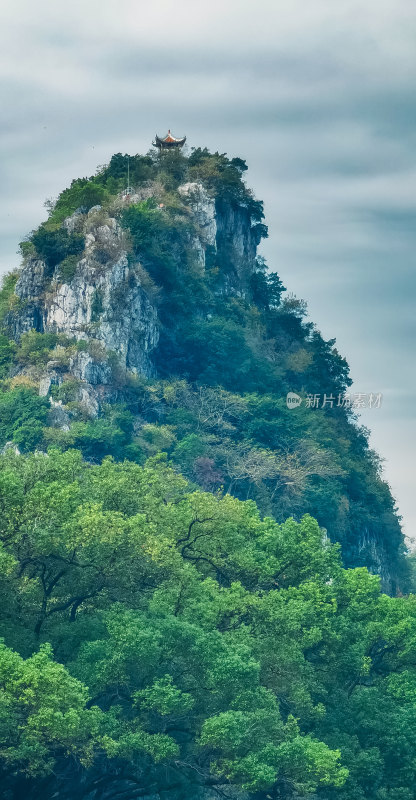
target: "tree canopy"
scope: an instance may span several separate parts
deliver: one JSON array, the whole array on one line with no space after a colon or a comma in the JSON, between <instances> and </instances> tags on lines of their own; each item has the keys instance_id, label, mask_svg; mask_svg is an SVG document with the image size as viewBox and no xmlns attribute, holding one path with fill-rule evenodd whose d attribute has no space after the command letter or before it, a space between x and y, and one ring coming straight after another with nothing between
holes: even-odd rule
<instances>
[{"instance_id":1,"label":"tree canopy","mask_svg":"<svg viewBox=\"0 0 416 800\"><path fill-rule=\"evenodd\" d=\"M227 796L233 787L258 798L295 798L313 793L322 798L412 798L414 777L416 605L413 598L392 598L379 593L379 579L362 568L342 569L337 545L332 545L312 517L278 524L271 518L261 518L254 503L195 490L158 455L142 466L105 459L101 465L88 465L76 450L19 457L10 451L2 457L0 486L2 511L2 582L0 671L3 690L0 751L5 796L101 798L157 796L195 797L216 789Z\"/></svg>"}]
</instances>

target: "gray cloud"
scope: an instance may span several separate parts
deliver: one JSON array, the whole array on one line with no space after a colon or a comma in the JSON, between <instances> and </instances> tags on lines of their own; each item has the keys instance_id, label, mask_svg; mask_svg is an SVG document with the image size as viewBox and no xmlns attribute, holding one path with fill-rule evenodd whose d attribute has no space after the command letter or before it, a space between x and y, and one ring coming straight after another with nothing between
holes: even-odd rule
<instances>
[{"instance_id":1,"label":"gray cloud","mask_svg":"<svg viewBox=\"0 0 416 800\"><path fill-rule=\"evenodd\" d=\"M73 0L72 4L3 0L0 29L0 98L2 113L0 128L0 265L2 272L18 265L17 242L44 218L43 200L55 195L76 176L92 174L116 152L146 152L156 130L186 133L191 145L201 145L247 158L250 167L247 179L264 202L271 236L263 247L272 268L277 269L290 290L308 300L311 316L327 337L337 336L339 348L350 362L356 391L383 391L383 408L362 415L372 432L372 443L386 458L385 473L396 494L409 534L416 534L416 511L412 486L415 380L413 367L416 212L415 39L416 9L411 0L277 0L258 0L257 4L215 0L208 4L192 0L160 0L157 4L104 0Z\"/></svg>"}]
</instances>

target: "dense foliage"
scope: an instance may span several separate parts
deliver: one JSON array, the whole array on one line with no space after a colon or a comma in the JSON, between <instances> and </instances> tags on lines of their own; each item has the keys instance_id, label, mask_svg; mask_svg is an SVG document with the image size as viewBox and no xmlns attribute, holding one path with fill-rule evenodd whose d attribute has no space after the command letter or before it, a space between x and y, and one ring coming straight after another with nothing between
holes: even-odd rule
<instances>
[{"instance_id":1,"label":"dense foliage","mask_svg":"<svg viewBox=\"0 0 416 800\"><path fill-rule=\"evenodd\" d=\"M414 596L394 597L380 593L380 573L391 596L410 586L398 515L367 435L343 400L351 383L346 361L306 318L306 305L286 292L278 276L259 256L241 278L243 291L235 291L235 265L227 243L205 251L205 270L194 248L199 226L178 186L201 181L220 215L236 208L255 243L267 234L262 207L244 183L245 162L199 148L186 157L179 151L166 157L116 155L92 177L75 180L49 207L49 218L20 245L25 266L44 264L36 289L44 303L53 286L74 279L91 229L117 219L118 240L95 242L95 270L105 271L125 249L131 269L159 314L160 342L153 356L156 376L149 381L120 367L118 356L93 336L103 312L103 295L95 288L88 336L80 339L39 328L15 335L15 324L28 301L15 293L19 272L6 276L0 296L0 686L0 783L5 800L185 800L220 797L259 800L415 800L416 690L416 608ZM72 366L83 353L105 368L108 382L95 414L83 400L85 387ZM287 409L286 393L333 397L324 407ZM136 201L122 200L128 166ZM123 284L112 306L124 314Z\"/></svg>"},{"instance_id":2,"label":"dense foliage","mask_svg":"<svg viewBox=\"0 0 416 800\"><path fill-rule=\"evenodd\" d=\"M416 729L415 686L416 607L413 599L393 599L379 593L379 580L364 569L345 571L340 565L337 546L331 545L311 516L279 525L270 518L261 519L254 503L194 490L158 456L142 467L129 462L88 466L76 451L21 458L9 452L2 460L0 501L2 506L2 580L0 673L3 690L0 755L4 796L29 798L136 797L147 796L196 797L208 786L225 792L234 785L257 797L292 798L314 792L321 798L413 799Z\"/></svg>"}]
</instances>

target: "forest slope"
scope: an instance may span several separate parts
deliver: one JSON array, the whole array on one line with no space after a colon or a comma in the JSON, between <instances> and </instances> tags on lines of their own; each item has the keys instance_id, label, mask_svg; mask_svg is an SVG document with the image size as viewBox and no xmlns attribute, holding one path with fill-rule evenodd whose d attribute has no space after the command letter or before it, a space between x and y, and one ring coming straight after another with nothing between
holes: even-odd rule
<instances>
[{"instance_id":1,"label":"forest slope","mask_svg":"<svg viewBox=\"0 0 416 800\"><path fill-rule=\"evenodd\" d=\"M134 194L123 195L128 157L118 154L92 178L76 180L50 207L48 219L21 244L23 267L5 279L0 298L0 638L0 791L5 800L300 800L416 800L416 604L414 595L406 595L406 565L399 519L378 461L345 398L350 382L347 363L306 318L304 304L290 296L256 251L266 232L262 207L243 183L244 161L198 149L190 153L129 158ZM287 392L299 393L301 405L287 407ZM308 403L317 394L328 402Z\"/></svg>"},{"instance_id":2,"label":"forest slope","mask_svg":"<svg viewBox=\"0 0 416 800\"><path fill-rule=\"evenodd\" d=\"M240 498L253 498L261 510L281 522L289 515L312 514L333 541L340 541L345 565L364 565L381 576L388 591L405 582L402 535L394 501L381 475L379 457L369 449L367 432L357 424L348 391L350 381L347 363L306 317L305 303L286 293L277 274L257 254L257 245L267 233L261 205L243 182L245 162L197 149L188 158L179 153L130 157L130 174L135 194L123 198L128 156L117 155L92 178L75 180L50 207L49 218L21 244L23 267L6 278L0 302L4 334L1 351L3 384L0 445L12 440L23 452L55 445L62 449L79 447L87 458L98 462L105 454L141 462L160 450L190 480L210 491L222 488ZM288 409L285 396L292 391L304 398L300 407Z\"/></svg>"}]
</instances>

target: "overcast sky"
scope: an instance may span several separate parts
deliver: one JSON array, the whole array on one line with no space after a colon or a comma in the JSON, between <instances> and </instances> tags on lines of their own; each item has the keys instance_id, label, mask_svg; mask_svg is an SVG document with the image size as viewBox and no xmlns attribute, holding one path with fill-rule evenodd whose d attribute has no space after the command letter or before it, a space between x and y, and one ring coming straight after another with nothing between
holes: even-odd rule
<instances>
[{"instance_id":1,"label":"overcast sky","mask_svg":"<svg viewBox=\"0 0 416 800\"><path fill-rule=\"evenodd\" d=\"M74 177L90 175L115 152L147 152L154 132L188 136L189 144L241 156L249 162L248 181L264 202L270 235L263 249L271 267L279 272L288 289L308 301L310 315L327 338L334 337L350 364L356 392L383 392L383 407L363 413L362 420L371 430L371 443L385 459L385 475L392 487L409 536L416 536L416 503L414 485L415 404L416 394L415 364L416 126L416 5L413 0L219 0L160 0L156 3L137 0L49 0L2 0L0 14L0 268L3 273L18 265L17 243L45 217L44 199L56 196Z\"/></svg>"}]
</instances>

